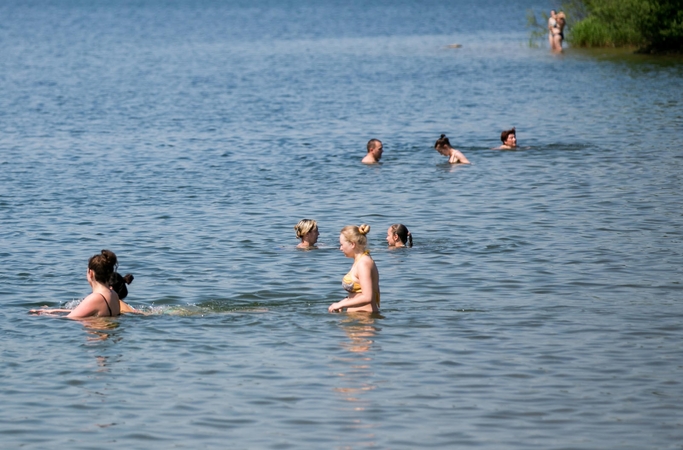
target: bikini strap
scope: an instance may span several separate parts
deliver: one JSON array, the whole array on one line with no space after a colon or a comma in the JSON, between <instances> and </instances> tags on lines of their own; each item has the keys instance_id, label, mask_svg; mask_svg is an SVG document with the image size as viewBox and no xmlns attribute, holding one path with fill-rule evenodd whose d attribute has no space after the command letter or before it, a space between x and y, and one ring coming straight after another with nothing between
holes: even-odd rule
<instances>
[{"instance_id":1,"label":"bikini strap","mask_svg":"<svg viewBox=\"0 0 683 450\"><path fill-rule=\"evenodd\" d=\"M108 309L110 317L111 316L113 316L113 314L109 304L106 299L106 297L102 294L100 292L100 294L103 298Z\"/></svg>"}]
</instances>

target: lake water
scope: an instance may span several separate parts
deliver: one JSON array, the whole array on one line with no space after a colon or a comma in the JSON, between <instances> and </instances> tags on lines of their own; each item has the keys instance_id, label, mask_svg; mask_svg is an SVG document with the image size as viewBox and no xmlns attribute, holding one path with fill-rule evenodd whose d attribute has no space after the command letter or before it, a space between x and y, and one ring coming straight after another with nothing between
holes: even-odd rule
<instances>
[{"instance_id":1,"label":"lake water","mask_svg":"<svg viewBox=\"0 0 683 450\"><path fill-rule=\"evenodd\" d=\"M559 56L528 45L527 7L539 12L555 6L539 0L365 1L44 1L6 2L0 5L0 334L1 375L0 448L288 449L310 448L683 449L683 150L683 60L637 56L622 52L569 50ZM32 307L72 305L90 292L84 275L88 258L105 247L118 253L121 272L136 275L127 301L151 314L84 323L27 314ZM337 248L340 228L370 223L369 243L381 275L382 313L376 317L327 313L327 306L345 296L339 282L352 263ZM297 251L293 227L302 218L317 219L321 233L319 250ZM406 223L416 240L413 249L388 250L384 239L388 225ZM473 164L453 167L431 147L442 132ZM369 138L382 139L385 150L381 165L365 166L359 163ZM520 152L493 152L502 129L517 126Z\"/></svg>"}]
</instances>

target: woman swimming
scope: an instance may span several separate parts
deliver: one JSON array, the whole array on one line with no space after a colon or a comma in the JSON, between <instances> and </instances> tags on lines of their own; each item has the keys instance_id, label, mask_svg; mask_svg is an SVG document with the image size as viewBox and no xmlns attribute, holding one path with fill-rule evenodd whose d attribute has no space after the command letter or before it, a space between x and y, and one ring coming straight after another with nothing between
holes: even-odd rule
<instances>
[{"instance_id":1,"label":"woman swimming","mask_svg":"<svg viewBox=\"0 0 683 450\"><path fill-rule=\"evenodd\" d=\"M409 230L402 224L393 224L388 228L387 233L387 237L386 239L390 247L407 247L405 246L413 247L412 236Z\"/></svg>"},{"instance_id":2,"label":"woman swimming","mask_svg":"<svg viewBox=\"0 0 683 450\"><path fill-rule=\"evenodd\" d=\"M307 219L302 219L298 224L294 226L297 238L302 241L297 246L297 248L307 248L305 249L315 248L319 234L317 223L315 220Z\"/></svg>"},{"instance_id":3,"label":"woman swimming","mask_svg":"<svg viewBox=\"0 0 683 450\"><path fill-rule=\"evenodd\" d=\"M449 157L449 163L454 164L458 163L465 164L470 164L469 160L458 150L454 149L451 145L448 139L445 134L441 134L441 137L435 142L434 148L441 154L445 156Z\"/></svg>"},{"instance_id":4,"label":"woman swimming","mask_svg":"<svg viewBox=\"0 0 683 450\"><path fill-rule=\"evenodd\" d=\"M367 234L370 230L370 225L363 224L358 227L351 225L342 228L340 236L340 249L346 257L355 259L351 269L342 279L342 287L349 293L346 298L329 306L328 312L341 312L344 308L348 312L379 312L380 301L379 278L378 270L374 261L367 250Z\"/></svg>"},{"instance_id":5,"label":"woman swimming","mask_svg":"<svg viewBox=\"0 0 683 450\"><path fill-rule=\"evenodd\" d=\"M77 319L91 317L108 317L117 316L124 312L138 312L119 299L119 294L111 287L116 285L116 275L121 276L115 271L118 264L116 255L108 250L102 250L100 254L96 254L89 259L86 277L92 289L92 293L85 297L74 310L66 309L45 309L31 310L30 313L38 314L69 313L66 317ZM132 282L133 276L129 274L122 278L126 296L128 292L124 284ZM125 280L130 275L129 281Z\"/></svg>"}]
</instances>

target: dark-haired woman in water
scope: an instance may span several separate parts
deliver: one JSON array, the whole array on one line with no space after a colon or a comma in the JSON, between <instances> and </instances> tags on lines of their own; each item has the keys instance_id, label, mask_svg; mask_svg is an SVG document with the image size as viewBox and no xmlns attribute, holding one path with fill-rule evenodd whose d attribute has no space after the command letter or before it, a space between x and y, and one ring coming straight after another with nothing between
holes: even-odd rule
<instances>
[{"instance_id":1,"label":"dark-haired woman in water","mask_svg":"<svg viewBox=\"0 0 683 450\"><path fill-rule=\"evenodd\" d=\"M409 230L402 224L393 224L388 228L387 233L387 237L386 239L390 247L412 247L413 243L412 236Z\"/></svg>"},{"instance_id":2,"label":"dark-haired woman in water","mask_svg":"<svg viewBox=\"0 0 683 450\"><path fill-rule=\"evenodd\" d=\"M371 230L369 225L363 224L359 226L350 225L343 228L340 235L340 249L346 257L355 259L351 269L342 279L342 287L349 293L346 298L329 306L328 312L342 312L345 308L347 312L379 312L380 298L378 269L367 248L367 241L366 234Z\"/></svg>"},{"instance_id":3,"label":"dark-haired woman in water","mask_svg":"<svg viewBox=\"0 0 683 450\"><path fill-rule=\"evenodd\" d=\"M117 266L117 259L115 254L108 250L102 250L100 253L93 256L89 259L86 273L86 277L92 289L92 293L85 297L74 310L60 309L52 309L30 310L31 313L47 313L70 312L66 317L76 319L92 317L110 317L120 315L121 311L120 301L118 295L111 287L111 282Z\"/></svg>"},{"instance_id":4,"label":"dark-haired woman in water","mask_svg":"<svg viewBox=\"0 0 683 450\"><path fill-rule=\"evenodd\" d=\"M441 154L449 158L449 163L454 164L458 163L465 164L470 164L469 160L458 150L453 148L445 134L441 134L441 137L435 142L434 148Z\"/></svg>"}]
</instances>

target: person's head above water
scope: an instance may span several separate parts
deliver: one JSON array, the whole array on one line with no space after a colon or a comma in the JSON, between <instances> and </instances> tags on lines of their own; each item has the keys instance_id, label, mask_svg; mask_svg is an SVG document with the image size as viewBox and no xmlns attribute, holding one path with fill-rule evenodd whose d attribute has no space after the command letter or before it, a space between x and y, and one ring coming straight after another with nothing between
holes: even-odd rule
<instances>
[{"instance_id":1,"label":"person's head above water","mask_svg":"<svg viewBox=\"0 0 683 450\"><path fill-rule=\"evenodd\" d=\"M126 274L125 276L121 276L118 272L115 272L112 277L110 284L112 289L117 293L120 300L126 299L128 292L126 285L130 285L134 279L134 276L131 274Z\"/></svg>"},{"instance_id":2,"label":"person's head above water","mask_svg":"<svg viewBox=\"0 0 683 450\"><path fill-rule=\"evenodd\" d=\"M438 151L444 149L448 149L452 148L451 144L449 140L446 136L445 134L441 134L440 138L435 142L434 148Z\"/></svg>"},{"instance_id":3,"label":"person's head above water","mask_svg":"<svg viewBox=\"0 0 683 450\"><path fill-rule=\"evenodd\" d=\"M88 270L92 272L92 278L97 282L108 286L111 280L113 275L116 271L117 264L118 264L116 255L109 250L103 250L99 253L91 257L88 262Z\"/></svg>"},{"instance_id":4,"label":"person's head above water","mask_svg":"<svg viewBox=\"0 0 683 450\"><path fill-rule=\"evenodd\" d=\"M367 152L366 156L361 161L366 164L371 164L379 162L382 156L383 152L383 145L381 141L377 139L370 139L367 144Z\"/></svg>"},{"instance_id":5,"label":"person's head above water","mask_svg":"<svg viewBox=\"0 0 683 450\"><path fill-rule=\"evenodd\" d=\"M315 246L318 238L319 234L317 223L315 220L307 219L302 219L298 224L293 227L296 233L296 237L302 241L298 246L300 248L306 248Z\"/></svg>"},{"instance_id":6,"label":"person's head above water","mask_svg":"<svg viewBox=\"0 0 683 450\"><path fill-rule=\"evenodd\" d=\"M410 232L405 225L401 224L393 224L388 228L387 233L387 241L391 247L405 247L407 243L408 247L412 247L413 243L412 236Z\"/></svg>"},{"instance_id":7,"label":"person's head above water","mask_svg":"<svg viewBox=\"0 0 683 450\"><path fill-rule=\"evenodd\" d=\"M516 132L515 127L501 132L501 140L504 147L514 148L517 147Z\"/></svg>"},{"instance_id":8,"label":"person's head above water","mask_svg":"<svg viewBox=\"0 0 683 450\"><path fill-rule=\"evenodd\" d=\"M355 253L360 253L364 251L367 245L367 240L366 236L370 230L370 226L366 224L362 224L359 226L350 225L343 228L340 233L340 244L345 240L345 241L353 245L355 249Z\"/></svg>"}]
</instances>

